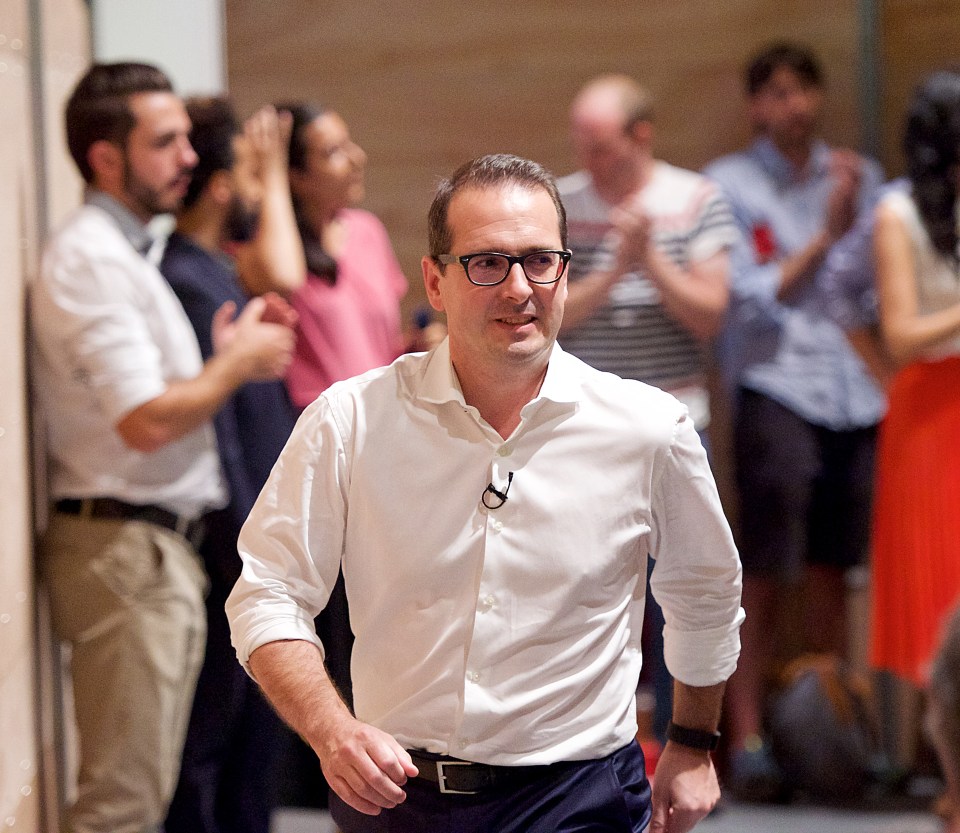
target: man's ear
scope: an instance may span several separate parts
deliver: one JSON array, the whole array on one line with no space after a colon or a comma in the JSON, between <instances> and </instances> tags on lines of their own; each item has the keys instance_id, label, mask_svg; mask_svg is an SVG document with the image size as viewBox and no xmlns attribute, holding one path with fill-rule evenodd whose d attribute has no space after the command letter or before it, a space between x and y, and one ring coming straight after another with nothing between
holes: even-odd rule
<instances>
[{"instance_id":1,"label":"man's ear","mask_svg":"<svg viewBox=\"0 0 960 833\"><path fill-rule=\"evenodd\" d=\"M225 205L229 204L233 196L233 184L231 172L223 169L216 171L210 175L206 187L207 192L217 205Z\"/></svg>"},{"instance_id":2,"label":"man's ear","mask_svg":"<svg viewBox=\"0 0 960 833\"><path fill-rule=\"evenodd\" d=\"M117 144L105 139L101 139L92 143L87 152L87 160L93 172L95 182L101 185L117 186L122 182L124 174L124 152Z\"/></svg>"},{"instance_id":3,"label":"man's ear","mask_svg":"<svg viewBox=\"0 0 960 833\"><path fill-rule=\"evenodd\" d=\"M430 256L424 256L421 262L424 284L427 298L432 307L436 310L441 312L445 312L440 286L441 274L439 265Z\"/></svg>"},{"instance_id":4,"label":"man's ear","mask_svg":"<svg viewBox=\"0 0 960 833\"><path fill-rule=\"evenodd\" d=\"M637 144L648 147L652 144L653 136L653 124L648 120L638 120L630 127L628 131L631 138Z\"/></svg>"}]
</instances>

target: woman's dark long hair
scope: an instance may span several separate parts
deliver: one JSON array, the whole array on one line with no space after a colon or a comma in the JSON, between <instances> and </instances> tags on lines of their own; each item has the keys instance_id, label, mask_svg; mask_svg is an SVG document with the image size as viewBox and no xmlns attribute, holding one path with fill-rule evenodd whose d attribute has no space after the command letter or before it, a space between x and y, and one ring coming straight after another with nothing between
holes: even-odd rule
<instances>
[{"instance_id":1,"label":"woman's dark long hair","mask_svg":"<svg viewBox=\"0 0 960 833\"><path fill-rule=\"evenodd\" d=\"M908 175L912 184L912 193L923 223L936 250L956 261L958 241L956 213L960 175L960 70L936 71L917 89L908 112L904 143Z\"/></svg>"},{"instance_id":2,"label":"woman's dark long hair","mask_svg":"<svg viewBox=\"0 0 960 833\"><path fill-rule=\"evenodd\" d=\"M277 103L276 110L290 112L292 119L292 126L289 145L289 166L291 170L306 171L308 165L306 131L311 124L327 112L327 107L303 102ZM309 272L334 284L337 280L337 265L335 260L323 247L322 242L305 219L303 207L295 194L291 191L291 198Z\"/></svg>"}]
</instances>

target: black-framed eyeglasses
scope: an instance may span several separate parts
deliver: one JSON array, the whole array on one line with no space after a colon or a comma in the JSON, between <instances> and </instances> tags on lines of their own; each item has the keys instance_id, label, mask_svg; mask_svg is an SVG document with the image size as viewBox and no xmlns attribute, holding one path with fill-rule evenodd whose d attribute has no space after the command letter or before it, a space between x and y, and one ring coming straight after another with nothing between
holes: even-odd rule
<instances>
[{"instance_id":1,"label":"black-framed eyeglasses","mask_svg":"<svg viewBox=\"0 0 960 833\"><path fill-rule=\"evenodd\" d=\"M555 283L561 278L572 255L570 250L540 250L521 255L512 255L496 252L484 252L462 255L442 254L437 256L438 262L448 265L459 263L463 268L469 281L478 286L494 286L504 282L514 264L520 264L528 281L536 284L545 285Z\"/></svg>"}]
</instances>

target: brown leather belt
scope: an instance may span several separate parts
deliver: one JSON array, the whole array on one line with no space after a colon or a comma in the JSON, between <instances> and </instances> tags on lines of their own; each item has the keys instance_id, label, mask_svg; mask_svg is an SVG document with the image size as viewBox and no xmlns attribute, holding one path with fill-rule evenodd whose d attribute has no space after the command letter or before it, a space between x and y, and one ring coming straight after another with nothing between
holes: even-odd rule
<instances>
[{"instance_id":1,"label":"brown leather belt","mask_svg":"<svg viewBox=\"0 0 960 833\"><path fill-rule=\"evenodd\" d=\"M100 519L123 520L136 520L160 526L181 535L196 546L203 537L204 525L203 517L193 518L182 516L158 506L129 504L113 498L99 497L98 498L66 499L58 500L53 507L60 513Z\"/></svg>"}]
</instances>

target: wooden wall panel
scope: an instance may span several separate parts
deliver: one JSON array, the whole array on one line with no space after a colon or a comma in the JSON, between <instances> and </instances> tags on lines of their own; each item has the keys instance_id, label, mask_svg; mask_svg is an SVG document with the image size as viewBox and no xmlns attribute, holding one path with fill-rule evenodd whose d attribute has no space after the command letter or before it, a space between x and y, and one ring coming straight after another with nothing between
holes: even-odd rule
<instances>
[{"instance_id":1,"label":"wooden wall panel","mask_svg":"<svg viewBox=\"0 0 960 833\"><path fill-rule=\"evenodd\" d=\"M881 55L882 65L882 161L890 174L900 174L903 170L901 147L904 116L914 89L928 72L944 67L960 65L960 0L883 0L880 21L882 36Z\"/></svg>"},{"instance_id":2,"label":"wooden wall panel","mask_svg":"<svg viewBox=\"0 0 960 833\"><path fill-rule=\"evenodd\" d=\"M827 134L836 141L855 145L860 132L857 118L857 2L849 0L781 4L766 0L646 0L642 3L491 0L457 5L437 0L367 3L295 0L226 0L229 88L244 113L263 102L299 96L328 103L345 117L357 140L369 153L367 205L385 221L411 283L419 289L419 259L425 247L425 213L436 179L472 155L492 151L510 151L538 159L559 174L572 170L566 124L568 103L581 84L599 71L626 71L644 82L658 98L658 144L661 157L695 168L746 140L739 75L747 58L769 40L788 36L806 41L816 49L828 70L830 93L824 121Z\"/></svg>"}]
</instances>

